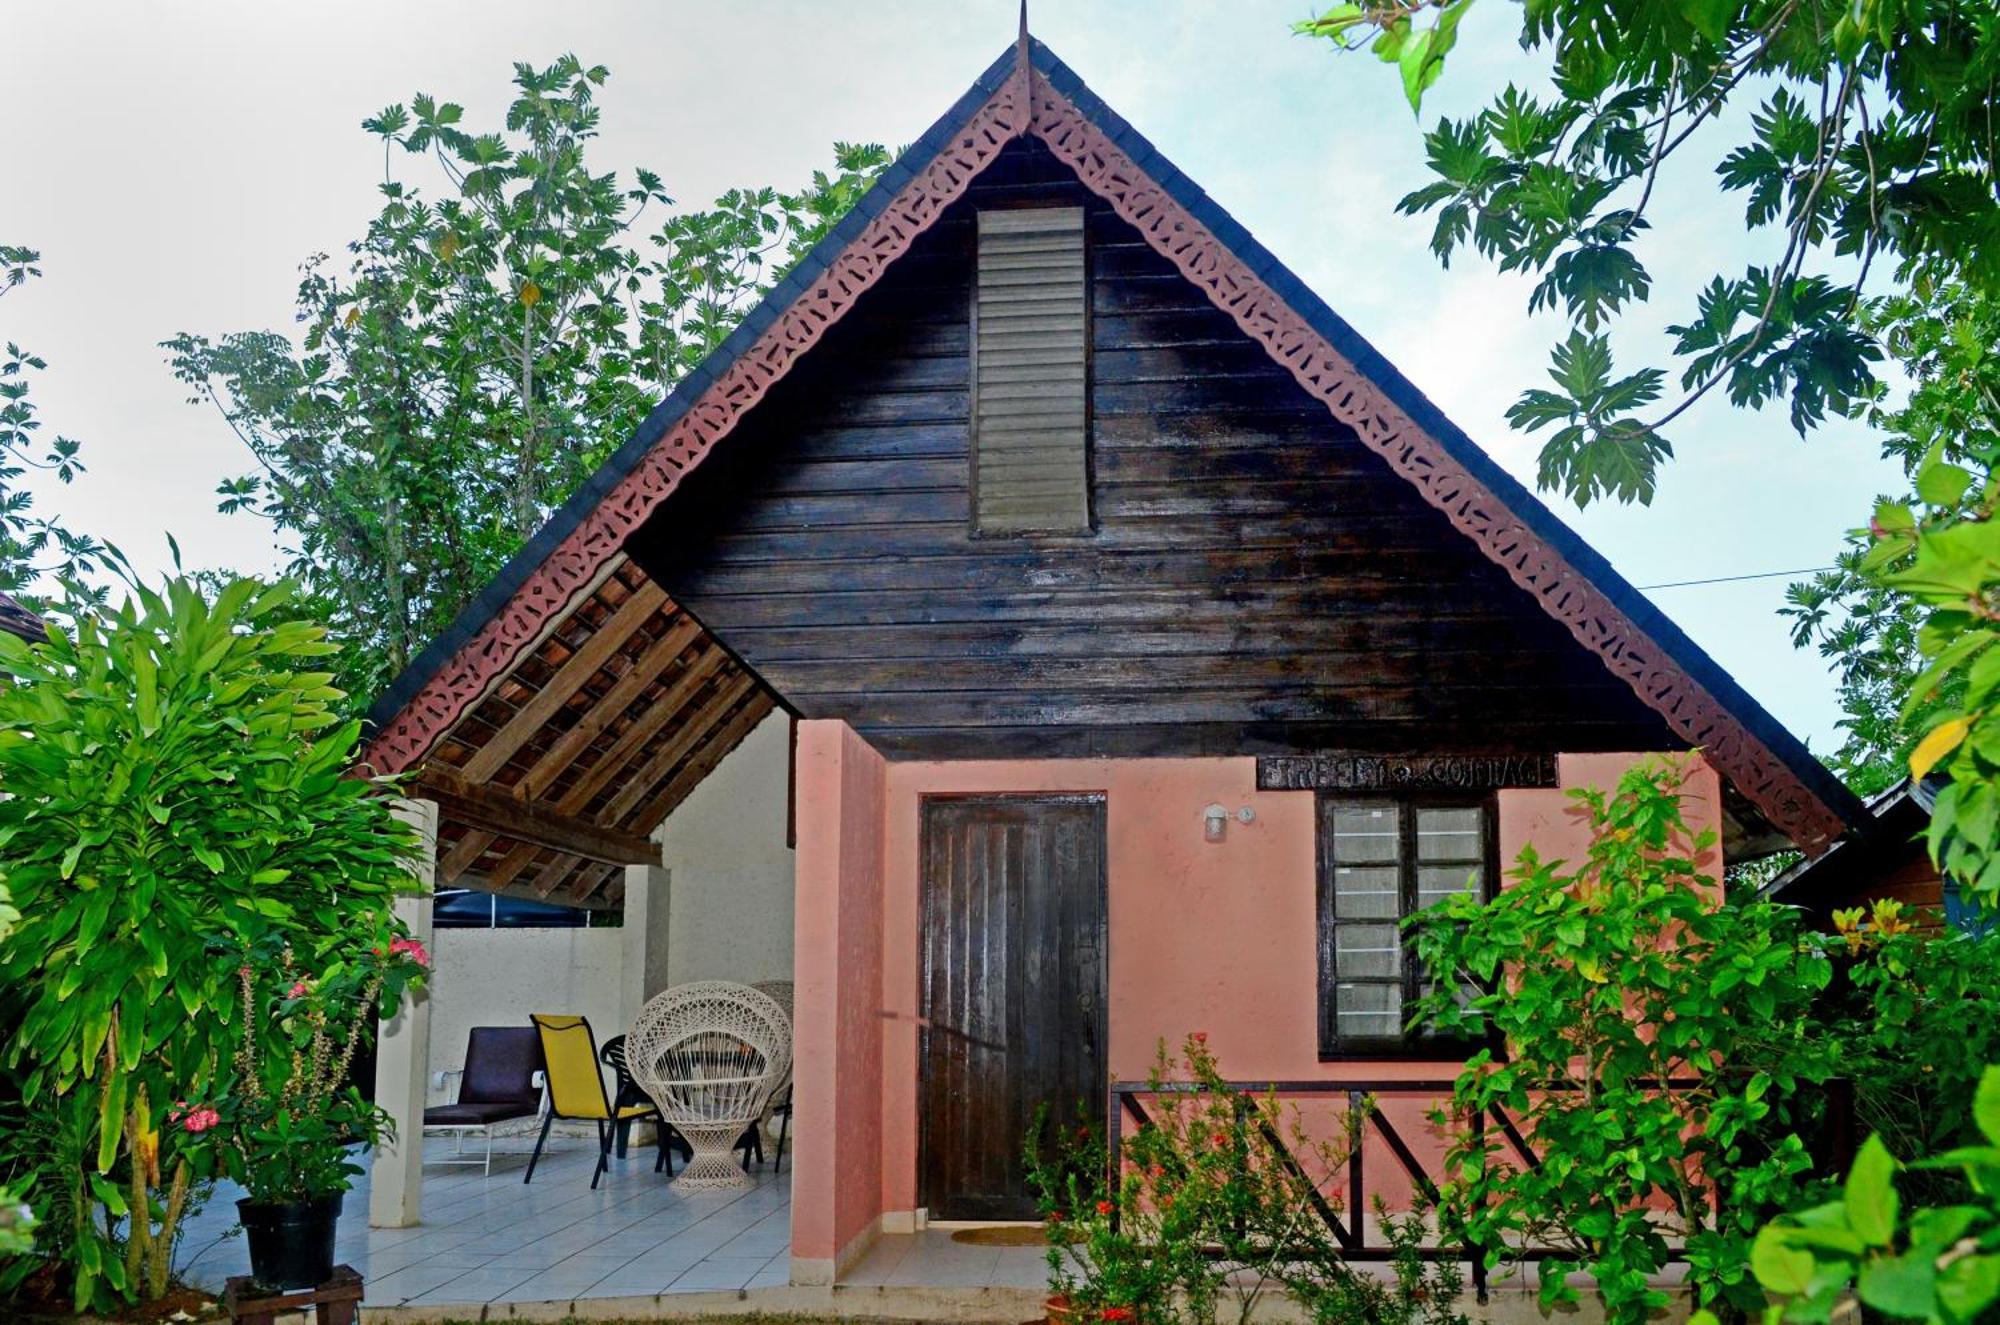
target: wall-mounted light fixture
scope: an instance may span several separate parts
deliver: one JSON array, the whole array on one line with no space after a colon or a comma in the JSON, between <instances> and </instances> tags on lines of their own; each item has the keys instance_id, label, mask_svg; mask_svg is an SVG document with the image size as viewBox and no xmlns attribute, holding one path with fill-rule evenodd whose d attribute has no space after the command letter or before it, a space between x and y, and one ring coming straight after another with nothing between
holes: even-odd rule
<instances>
[{"instance_id":1,"label":"wall-mounted light fixture","mask_svg":"<svg viewBox=\"0 0 2000 1325\"><path fill-rule=\"evenodd\" d=\"M1228 818L1228 809L1220 803L1212 803L1204 808L1204 841L1211 843L1218 843L1224 840Z\"/></svg>"}]
</instances>

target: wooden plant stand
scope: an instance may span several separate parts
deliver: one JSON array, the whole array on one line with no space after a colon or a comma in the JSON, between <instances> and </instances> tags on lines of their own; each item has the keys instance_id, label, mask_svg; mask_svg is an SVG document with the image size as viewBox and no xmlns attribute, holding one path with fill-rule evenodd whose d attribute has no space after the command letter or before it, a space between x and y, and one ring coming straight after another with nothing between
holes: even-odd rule
<instances>
[{"instance_id":1,"label":"wooden plant stand","mask_svg":"<svg viewBox=\"0 0 2000 1325\"><path fill-rule=\"evenodd\" d=\"M344 1264L335 1268L331 1278L315 1287L272 1294L248 1276L234 1276L226 1282L224 1305L231 1321L239 1325L274 1325L278 1317L313 1307L317 1325L357 1325L363 1292L363 1277L350 1266Z\"/></svg>"}]
</instances>

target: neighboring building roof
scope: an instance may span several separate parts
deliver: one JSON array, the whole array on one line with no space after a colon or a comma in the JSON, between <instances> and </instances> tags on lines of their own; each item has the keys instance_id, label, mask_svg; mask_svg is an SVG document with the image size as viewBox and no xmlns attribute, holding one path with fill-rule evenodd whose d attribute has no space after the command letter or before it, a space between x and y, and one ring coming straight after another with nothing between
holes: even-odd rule
<instances>
[{"instance_id":1,"label":"neighboring building roof","mask_svg":"<svg viewBox=\"0 0 2000 1325\"><path fill-rule=\"evenodd\" d=\"M1000 58L688 377L387 691L373 708L366 763L382 773L409 769L424 760L609 582L631 571L624 541L997 155L1016 137L1033 133L1296 379L1615 673L1783 833L1809 853L1821 852L1867 813L1830 772L1662 613L1454 425L1387 361L1039 43L1024 42Z\"/></svg>"},{"instance_id":2,"label":"neighboring building roof","mask_svg":"<svg viewBox=\"0 0 2000 1325\"><path fill-rule=\"evenodd\" d=\"M1907 777L1866 800L1867 824L1817 857L1798 862L1763 885L1759 893L1768 900L1799 906L1823 921L1835 910L1895 892L1898 886L1916 882L1925 885L1926 906L1945 900L1935 867L1931 865L1925 840L1936 795L1942 784L1935 780L1916 782Z\"/></svg>"},{"instance_id":3,"label":"neighboring building roof","mask_svg":"<svg viewBox=\"0 0 2000 1325\"><path fill-rule=\"evenodd\" d=\"M15 598L0 592L0 629L32 642L46 641L46 624L40 617L23 606Z\"/></svg>"}]
</instances>

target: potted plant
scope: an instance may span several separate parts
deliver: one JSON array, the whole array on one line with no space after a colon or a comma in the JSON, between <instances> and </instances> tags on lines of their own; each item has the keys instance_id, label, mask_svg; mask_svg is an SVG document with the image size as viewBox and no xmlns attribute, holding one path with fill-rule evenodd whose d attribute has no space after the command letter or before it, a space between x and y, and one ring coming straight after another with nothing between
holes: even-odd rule
<instances>
[{"instance_id":1,"label":"potted plant","mask_svg":"<svg viewBox=\"0 0 2000 1325\"><path fill-rule=\"evenodd\" d=\"M336 1222L352 1179L363 1171L353 1152L393 1135L391 1118L348 1079L358 1050L377 1015L393 1015L406 990L424 980L429 954L417 940L388 936L384 942L356 946L356 956L331 961L315 972L302 971L288 945L270 961L254 951L244 953L238 972L242 1025L230 1088L210 1103L176 1106L168 1123L190 1134L210 1176L227 1176L247 1191L238 1204L254 1279L275 1290L315 1286L332 1276Z\"/></svg>"}]
</instances>

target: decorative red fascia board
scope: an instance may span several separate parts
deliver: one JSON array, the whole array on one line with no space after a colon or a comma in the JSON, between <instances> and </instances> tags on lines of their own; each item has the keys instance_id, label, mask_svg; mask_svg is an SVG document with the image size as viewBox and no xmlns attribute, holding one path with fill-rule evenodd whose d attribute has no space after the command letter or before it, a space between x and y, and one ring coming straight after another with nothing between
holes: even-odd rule
<instances>
[{"instance_id":1,"label":"decorative red fascia board","mask_svg":"<svg viewBox=\"0 0 2000 1325\"><path fill-rule=\"evenodd\" d=\"M1484 485L1132 160L1075 105L1041 78L1033 81L1032 132L1178 269L1360 438L1612 670L1803 849L1814 855L1846 831L1844 823L1795 773L1586 578L1549 546Z\"/></svg>"},{"instance_id":2,"label":"decorative red fascia board","mask_svg":"<svg viewBox=\"0 0 2000 1325\"><path fill-rule=\"evenodd\" d=\"M1065 97L1022 63L965 126L722 376L538 567L508 603L371 739L362 761L379 773L398 773L418 762L613 565L627 539L710 451L1019 135L1033 133L1296 379L1573 634L1808 853L1815 854L1845 832L1841 818L1681 666L1310 325Z\"/></svg>"}]
</instances>

